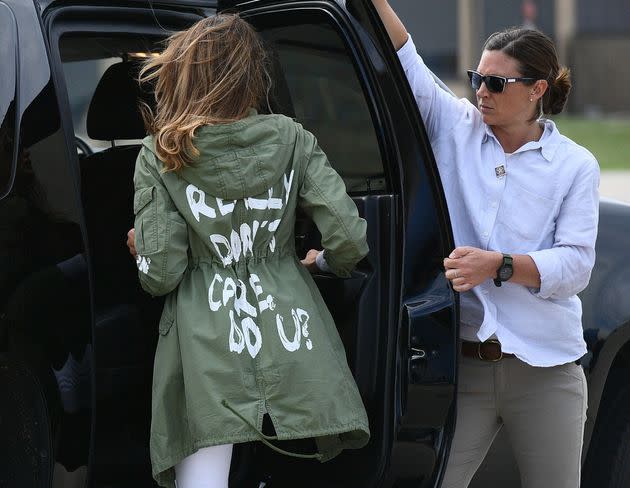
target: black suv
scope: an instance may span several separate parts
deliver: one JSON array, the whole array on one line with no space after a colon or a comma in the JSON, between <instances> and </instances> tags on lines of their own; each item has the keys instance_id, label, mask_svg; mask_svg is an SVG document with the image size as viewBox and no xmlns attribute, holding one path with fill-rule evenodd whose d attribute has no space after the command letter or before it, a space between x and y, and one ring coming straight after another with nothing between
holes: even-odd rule
<instances>
[{"instance_id":1,"label":"black suv","mask_svg":"<svg viewBox=\"0 0 630 488\"><path fill-rule=\"evenodd\" d=\"M236 9L261 32L272 54L275 84L270 103L273 110L295 117L317 136L367 222L370 253L349 280L317 275L316 279L335 318L370 419L372 438L366 449L344 453L327 464L288 459L254 443L237 446L232 466L231 487L437 487L447 458L454 425L457 362L458 298L443 275L442 260L453 248L450 224L437 169L421 118L397 58L369 0L263 0L222 2L195 0L0 0L0 411L0 487L152 487L148 451L152 365L161 302L140 292L135 265L125 246L126 232L133 224L133 167L144 130L137 108L138 99L151 100L134 82L138 61L159 50L166 36L224 8ZM585 335L590 352L581 361L588 374L590 391L583 486L618 486L630 477L630 327L630 206L602 201L597 262L589 289L583 294ZM319 237L310 221L300 220L297 244L300 251L319 246Z\"/></svg>"}]
</instances>

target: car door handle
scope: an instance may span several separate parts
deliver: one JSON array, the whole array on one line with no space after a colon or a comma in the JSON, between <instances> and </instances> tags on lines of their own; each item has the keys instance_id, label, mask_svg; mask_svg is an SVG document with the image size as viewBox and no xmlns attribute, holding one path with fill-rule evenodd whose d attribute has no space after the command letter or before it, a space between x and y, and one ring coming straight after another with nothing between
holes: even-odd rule
<instances>
[{"instance_id":1,"label":"car door handle","mask_svg":"<svg viewBox=\"0 0 630 488\"><path fill-rule=\"evenodd\" d=\"M417 348L411 348L410 360L412 361L416 360L425 359L427 355L425 350Z\"/></svg>"}]
</instances>

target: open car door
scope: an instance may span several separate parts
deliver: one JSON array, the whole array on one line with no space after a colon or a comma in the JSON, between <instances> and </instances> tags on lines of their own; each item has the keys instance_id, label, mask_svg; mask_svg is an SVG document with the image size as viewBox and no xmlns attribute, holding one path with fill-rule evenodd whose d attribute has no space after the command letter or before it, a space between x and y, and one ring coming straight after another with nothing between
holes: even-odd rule
<instances>
[{"instance_id":1,"label":"open car door","mask_svg":"<svg viewBox=\"0 0 630 488\"><path fill-rule=\"evenodd\" d=\"M341 175L361 214L367 221L370 253L348 280L321 274L314 277L333 315L346 348L348 359L369 415L372 441L359 451L349 451L324 464L278 457L264 449L248 460L248 469L266 474L271 486L332 487L437 486L445 464L454 423L454 404L456 369L457 301L443 274L442 260L454 247L445 203L433 155L414 99L380 19L369 0L337 1L290 1L286 0L218 1L218 11L237 11L261 33L271 53L274 88L269 100L270 110L294 117L315 135L335 168ZM298 253L321 247L317 230L307 219L296 222Z\"/></svg>"}]
</instances>

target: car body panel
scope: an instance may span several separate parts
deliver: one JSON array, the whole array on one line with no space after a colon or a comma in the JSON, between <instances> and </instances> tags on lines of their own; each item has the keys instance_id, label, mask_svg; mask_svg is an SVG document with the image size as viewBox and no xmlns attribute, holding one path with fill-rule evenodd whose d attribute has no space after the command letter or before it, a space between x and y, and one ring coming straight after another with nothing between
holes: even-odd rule
<instances>
[{"instance_id":1,"label":"car body panel","mask_svg":"<svg viewBox=\"0 0 630 488\"><path fill-rule=\"evenodd\" d=\"M0 0L0 14L6 25L16 25L17 40L16 131L22 139L11 160L20 179L20 157L26 149L46 200L31 192L26 197L34 221L43 223L38 239L6 253L10 266L0 268L4 297L0 317L3 328L9 316L9 341L0 333L0 361L19 356L23 385L31 399L41 395L43 412L63 426L67 436L60 445L73 445L75 450L55 451L48 443L56 435L53 430L41 431L42 452L57 454L39 465L42 475L53 477L51 469L56 460L58 480L71 470L98 487L148 476L148 451L120 449L144 442L147 418L138 426L127 413L132 409L138 417L145 415L150 375L147 369L153 337L132 326L129 317L138 312L120 303L104 319L102 299L97 292L84 210L80 201L78 166L65 86L55 50L61 32L55 28L74 17L77 25L116 34L165 31L161 21L168 18L178 28L219 8L238 10L253 21L282 13L286 18L308 16L310 11L329 16L348 47L370 108L390 186L386 192L366 191L352 195L362 215L369 220L371 253L350 280L343 283L322 275L315 278L334 315L356 349L348 350L348 359L373 421L374 442L363 451L345 453L336 461L300 473L318 488L341 472L359 486L438 486L447 459L455 412L458 302L443 274L442 259L454 247L449 218L435 161L414 98L386 33L370 1L298 1L264 0L223 2L188 0L131 0L94 4L56 0ZM582 361L589 380L589 405L584 454L597 421L599 404L607 398L606 380L611 370L630 366L630 285L627 280L630 243L630 206L602 200L596 264L589 287L583 292L584 326L589 353ZM502 458L489 461L475 479L474 486L518 485L517 470L506 470L504 479L497 478ZM82 393L61 398L62 368L77 367ZM0 222L5 236L21 236L8 200L0 197ZM261 463L245 449L236 458L237 471ZM317 245L318 234L306 224L303 245ZM127 353L139 361L126 369L117 364ZM129 437L107 437L112 427ZM142 342L143 352L120 344L134 345ZM53 289L42 294L42 286L53 283ZM22 358L37 358L38 368ZM60 318L60 303L69 316ZM67 263L87 262L72 269ZM496 455L507 454L501 444ZM38 297L27 307L27 297Z\"/></svg>"},{"instance_id":2,"label":"car body panel","mask_svg":"<svg viewBox=\"0 0 630 488\"><path fill-rule=\"evenodd\" d=\"M630 272L630 262L627 258L630 247L630 205L603 198L600 203L600 217L596 250L596 261L589 285L580 295L583 306L583 327L589 353L581 361L587 372L589 391L589 404L584 446L588 447L604 392L608 375L621 351L627 350L630 344L630 284L626 278ZM622 366L629 367L627 358Z\"/></svg>"},{"instance_id":3,"label":"car body panel","mask_svg":"<svg viewBox=\"0 0 630 488\"><path fill-rule=\"evenodd\" d=\"M4 198L10 190L15 178L17 154L17 145L13 143L18 139L19 135L17 120L16 107L18 99L17 89L19 85L18 80L19 69L17 44L18 40L16 19L14 14L7 4L0 2L0 59L4 59L4 68L0 76L0 85L3 89L0 93L0 125L2 129L2 140L3 144L0 148L3 154L3 161L6 167L0 169L0 199Z\"/></svg>"},{"instance_id":4,"label":"car body panel","mask_svg":"<svg viewBox=\"0 0 630 488\"><path fill-rule=\"evenodd\" d=\"M8 381L19 376L20 381L11 383L12 403L5 408L16 408L16 422L25 422L13 435L4 430L2 444L11 460L0 473L23 487L36 482L47 484L54 482L53 468L61 476L63 471L77 470L79 479L85 480L91 445L93 371L91 365L93 354L86 247L82 224L77 172L72 159L72 147L62 126L58 103L58 88L52 79L47 49L38 12L32 2L5 0L2 4L4 12L9 8L16 22L18 68L16 145L12 163L16 166L10 192L0 199L2 263L0 267L0 355L3 391ZM12 429L11 423L3 423L3 429ZM65 433L62 440L58 435L62 429Z\"/></svg>"}]
</instances>

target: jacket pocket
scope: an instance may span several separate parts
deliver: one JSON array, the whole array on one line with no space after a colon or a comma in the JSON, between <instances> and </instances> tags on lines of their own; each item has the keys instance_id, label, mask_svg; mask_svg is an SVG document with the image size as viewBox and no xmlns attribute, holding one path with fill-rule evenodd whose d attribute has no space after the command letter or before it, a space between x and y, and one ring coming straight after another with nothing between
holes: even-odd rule
<instances>
[{"instance_id":1,"label":"jacket pocket","mask_svg":"<svg viewBox=\"0 0 630 488\"><path fill-rule=\"evenodd\" d=\"M158 228L157 201L155 197L156 189L154 186L140 189L135 192L134 197L135 233L136 249L139 255L156 252L158 248Z\"/></svg>"}]
</instances>

